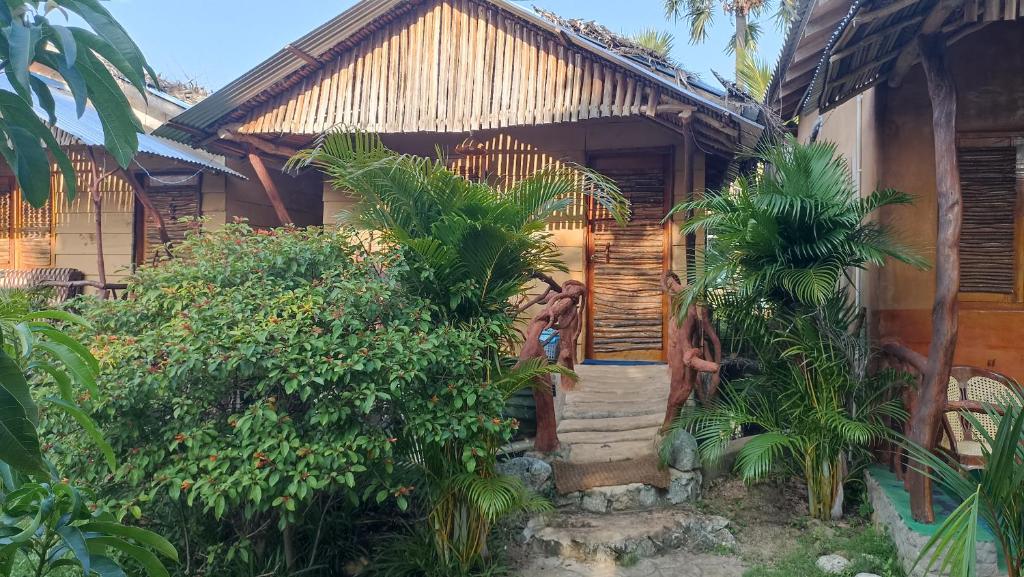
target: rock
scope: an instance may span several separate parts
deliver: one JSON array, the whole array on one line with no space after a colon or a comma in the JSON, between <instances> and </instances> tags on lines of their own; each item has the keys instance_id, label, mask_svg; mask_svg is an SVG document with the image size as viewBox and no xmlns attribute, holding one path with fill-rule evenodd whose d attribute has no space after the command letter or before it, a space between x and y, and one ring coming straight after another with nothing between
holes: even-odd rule
<instances>
[{"instance_id":1,"label":"rock","mask_svg":"<svg viewBox=\"0 0 1024 577\"><path fill-rule=\"evenodd\" d=\"M816 562L816 566L826 574L835 575L843 573L850 564L850 561L839 555L832 554L819 557Z\"/></svg>"},{"instance_id":2,"label":"rock","mask_svg":"<svg viewBox=\"0 0 1024 577\"><path fill-rule=\"evenodd\" d=\"M654 505L657 500L657 492L653 487L638 483L625 485L601 488L597 490L591 490L592 494L602 494L608 501L608 509L614 511L627 511L648 508Z\"/></svg>"},{"instance_id":3,"label":"rock","mask_svg":"<svg viewBox=\"0 0 1024 577\"><path fill-rule=\"evenodd\" d=\"M556 494L553 500L555 507L560 508L566 507L573 508L579 508L583 494L584 493L578 491L563 495L559 494Z\"/></svg>"},{"instance_id":4,"label":"rock","mask_svg":"<svg viewBox=\"0 0 1024 577\"><path fill-rule=\"evenodd\" d=\"M552 476L552 468L548 463L538 458L523 456L498 463L496 469L498 473L519 478L524 484L535 492L542 493L547 489Z\"/></svg>"},{"instance_id":5,"label":"rock","mask_svg":"<svg viewBox=\"0 0 1024 577\"><path fill-rule=\"evenodd\" d=\"M855 575L855 577L880 577L879 575L872 573L867 573L863 572Z\"/></svg>"},{"instance_id":6,"label":"rock","mask_svg":"<svg viewBox=\"0 0 1024 577\"><path fill-rule=\"evenodd\" d=\"M667 493L667 500L674 505L682 503L695 501L700 498L701 488L701 473L698 471L680 471L670 467L671 480Z\"/></svg>"},{"instance_id":7,"label":"rock","mask_svg":"<svg viewBox=\"0 0 1024 577\"><path fill-rule=\"evenodd\" d=\"M608 506L608 501L604 494L598 493L585 493L581 500L580 506L583 511L594 513L606 513Z\"/></svg>"},{"instance_id":8,"label":"rock","mask_svg":"<svg viewBox=\"0 0 1024 577\"><path fill-rule=\"evenodd\" d=\"M668 463L671 467L680 471L690 471L701 468L701 464L696 439L689 433L682 430L677 430L666 437L662 442L671 444L668 453Z\"/></svg>"}]
</instances>

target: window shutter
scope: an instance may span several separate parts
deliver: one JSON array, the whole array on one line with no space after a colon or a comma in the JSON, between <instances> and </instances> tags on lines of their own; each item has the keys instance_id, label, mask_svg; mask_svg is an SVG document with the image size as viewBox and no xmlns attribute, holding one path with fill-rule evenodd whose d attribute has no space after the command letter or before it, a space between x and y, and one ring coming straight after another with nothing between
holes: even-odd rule
<instances>
[{"instance_id":1,"label":"window shutter","mask_svg":"<svg viewBox=\"0 0 1024 577\"><path fill-rule=\"evenodd\" d=\"M1014 294L1016 286L1016 269L1017 255L1016 226L1018 179L1024 178L1018 162L1016 145L962 148L958 151L963 207L962 228L960 242L960 292Z\"/></svg>"},{"instance_id":2,"label":"window shutter","mask_svg":"<svg viewBox=\"0 0 1024 577\"><path fill-rule=\"evenodd\" d=\"M13 268L14 264L13 259L14 252L13 248L14 240L14 181L13 177L0 177L0 267L7 268Z\"/></svg>"},{"instance_id":3,"label":"window shutter","mask_svg":"<svg viewBox=\"0 0 1024 577\"><path fill-rule=\"evenodd\" d=\"M21 221L18 256L18 268L23 269L47 268L52 266L52 244L53 232L52 205L49 199L44 206L39 208L34 208L26 201L21 202Z\"/></svg>"},{"instance_id":4,"label":"window shutter","mask_svg":"<svg viewBox=\"0 0 1024 577\"><path fill-rule=\"evenodd\" d=\"M154 206L163 218L171 243L183 241L187 232L193 228L193 224L181 220L185 218L196 218L201 216L201 173L192 175L176 173L161 174L152 173L143 180L146 191ZM156 219L145 210L142 262L147 263L160 256L161 241Z\"/></svg>"}]
</instances>

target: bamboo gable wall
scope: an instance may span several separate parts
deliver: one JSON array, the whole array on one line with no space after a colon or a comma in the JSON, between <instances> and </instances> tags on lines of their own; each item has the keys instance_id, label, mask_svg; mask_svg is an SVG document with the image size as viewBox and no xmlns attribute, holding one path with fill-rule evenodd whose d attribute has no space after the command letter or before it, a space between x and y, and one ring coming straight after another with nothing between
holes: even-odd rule
<instances>
[{"instance_id":1,"label":"bamboo gable wall","mask_svg":"<svg viewBox=\"0 0 1024 577\"><path fill-rule=\"evenodd\" d=\"M352 47L337 49L335 58L291 87L251 109L242 119L240 132L254 134L317 134L337 125L385 133L414 132L457 132L646 114L654 116L662 98L654 84L619 67L565 44L558 36L539 29L494 7L469 0L445 0L425 3L374 30Z\"/></svg>"}]
</instances>

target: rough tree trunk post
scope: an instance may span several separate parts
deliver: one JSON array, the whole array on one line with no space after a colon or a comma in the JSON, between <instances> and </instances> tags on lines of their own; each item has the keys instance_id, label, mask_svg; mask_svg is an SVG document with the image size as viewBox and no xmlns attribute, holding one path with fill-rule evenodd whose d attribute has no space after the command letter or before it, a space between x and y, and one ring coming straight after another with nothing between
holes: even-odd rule
<instances>
[{"instance_id":1,"label":"rough tree trunk post","mask_svg":"<svg viewBox=\"0 0 1024 577\"><path fill-rule=\"evenodd\" d=\"M962 213L960 181L956 145L956 90L945 58L945 40L941 33L919 36L918 44L932 106L938 213L935 278L936 284L931 341L922 383L910 422L910 440L931 451L935 448L947 395L947 386L958 333L959 245ZM912 515L916 521L931 523L935 520L931 500L931 485L928 477L912 469L908 472Z\"/></svg>"},{"instance_id":2,"label":"rough tree trunk post","mask_svg":"<svg viewBox=\"0 0 1024 577\"><path fill-rule=\"evenodd\" d=\"M735 44L734 48L735 60L735 70L736 78L739 79L739 72L743 66L746 50L748 19L747 13L743 7L735 7Z\"/></svg>"},{"instance_id":3,"label":"rough tree trunk post","mask_svg":"<svg viewBox=\"0 0 1024 577\"><path fill-rule=\"evenodd\" d=\"M706 307L691 304L684 319L681 324L672 312L668 324L668 362L670 370L670 390L662 430L667 431L692 393L703 403L713 398L717 390L721 357L721 347L719 339L709 320ZM663 278L662 287L672 299L683 289L678 277L673 273L666 273ZM707 372L712 374L710 385L706 391L698 382L700 372Z\"/></svg>"},{"instance_id":4,"label":"rough tree trunk post","mask_svg":"<svg viewBox=\"0 0 1024 577\"><path fill-rule=\"evenodd\" d=\"M105 261L103 245L102 210L102 202L101 183L104 177L100 173L94 151L89 147L88 152L90 164L91 178L89 189L89 194L93 207L95 222L95 226L98 278L101 287L101 297L106 299L109 292L106 288L107 282L105 268Z\"/></svg>"},{"instance_id":5,"label":"rough tree trunk post","mask_svg":"<svg viewBox=\"0 0 1024 577\"><path fill-rule=\"evenodd\" d=\"M564 283L561 291L551 295L542 311L533 318L527 328L524 343L517 366L529 359L546 359L544 348L540 340L541 333L548 328L554 328L564 334L575 330L579 322L578 304L586 292L586 286L580 282L571 280ZM553 452L559 447L557 428L550 378L545 376L532 391L536 405L537 433L535 439L535 450L542 452Z\"/></svg>"}]
</instances>

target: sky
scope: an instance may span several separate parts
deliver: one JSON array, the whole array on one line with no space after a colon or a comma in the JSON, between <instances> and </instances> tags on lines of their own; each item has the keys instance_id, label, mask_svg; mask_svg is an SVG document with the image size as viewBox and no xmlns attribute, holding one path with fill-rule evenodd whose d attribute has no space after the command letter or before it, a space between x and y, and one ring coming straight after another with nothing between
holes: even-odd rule
<instances>
[{"instance_id":1,"label":"sky","mask_svg":"<svg viewBox=\"0 0 1024 577\"><path fill-rule=\"evenodd\" d=\"M355 4L355 0L195 0L113 0L105 4L140 46L149 61L161 75L174 80L191 80L211 90L219 88L261 62L289 43ZM715 70L727 77L732 77L733 57L723 52L731 32L730 19L721 12L717 14L707 42L696 46L689 44L686 23L673 23L665 19L660 0L526 0L521 3L528 8L535 5L568 18L592 19L619 33L632 33L651 27L673 33L676 39L673 57L688 71L697 73L702 79L717 85L710 71ZM775 64L784 36L771 21L765 21L759 49L759 58Z\"/></svg>"}]
</instances>

